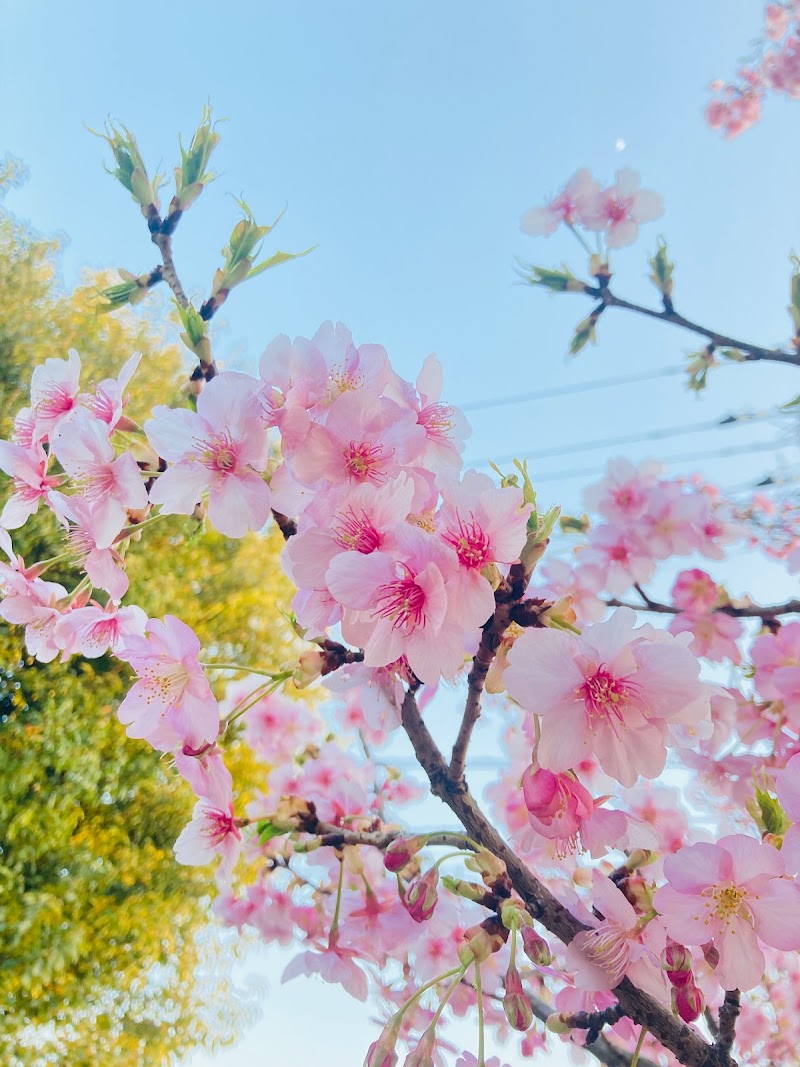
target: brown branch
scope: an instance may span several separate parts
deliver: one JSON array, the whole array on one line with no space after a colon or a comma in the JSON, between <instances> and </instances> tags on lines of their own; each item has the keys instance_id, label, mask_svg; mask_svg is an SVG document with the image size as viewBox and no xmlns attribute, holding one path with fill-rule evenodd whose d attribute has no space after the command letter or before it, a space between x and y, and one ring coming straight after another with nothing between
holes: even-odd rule
<instances>
[{"instance_id":1,"label":"brown branch","mask_svg":"<svg viewBox=\"0 0 800 1067\"><path fill-rule=\"evenodd\" d=\"M532 915L567 945L585 927L558 901L506 843L478 806L463 778L455 779L420 715L413 688L407 692L401 710L402 722L420 764L428 776L432 792L456 814L470 837L504 862L514 888ZM732 1067L733 1062L723 1050L707 1044L699 1035L677 1019L652 997L635 987L629 979L624 979L613 991L626 1015L639 1025L644 1026L687 1067Z\"/></svg>"},{"instance_id":2,"label":"brown branch","mask_svg":"<svg viewBox=\"0 0 800 1067\"><path fill-rule=\"evenodd\" d=\"M729 1056L734 1043L736 1022L741 1010L740 994L739 989L725 992L724 1000L719 1012L719 1033L715 1045L725 1056Z\"/></svg>"},{"instance_id":3,"label":"brown branch","mask_svg":"<svg viewBox=\"0 0 800 1067\"><path fill-rule=\"evenodd\" d=\"M468 692L461 724L452 750L449 773L456 780L462 780L464 775L467 753L473 730L481 713L481 702L487 675L504 635L512 621L517 621L521 625L533 626L539 624L539 617L551 604L541 600L521 602L531 576L519 562L511 567L507 578L502 581L495 592L496 607L493 616L483 625L481 640L468 676ZM527 609L520 615L519 609Z\"/></svg>"},{"instance_id":4,"label":"brown branch","mask_svg":"<svg viewBox=\"0 0 800 1067\"><path fill-rule=\"evenodd\" d=\"M713 609L711 613L719 613L734 617L772 619L785 614L800 613L800 599L794 599L781 604L762 607L755 605L736 606L732 604L727 604ZM630 608L636 611L645 611L650 613L675 615L684 613L680 608L644 597L645 603L641 604L634 604L615 598L608 598L603 601L610 607L623 607Z\"/></svg>"},{"instance_id":5,"label":"brown branch","mask_svg":"<svg viewBox=\"0 0 800 1067\"><path fill-rule=\"evenodd\" d=\"M592 287L587 285L584 289L585 294L601 301L605 307L615 307L635 312L642 315L678 326L704 337L715 346L735 348L744 353L747 361L770 361L800 366L800 354L759 346L707 328L696 323L675 312L671 305L663 310L649 308L617 297L605 286Z\"/></svg>"},{"instance_id":6,"label":"brown branch","mask_svg":"<svg viewBox=\"0 0 800 1067\"><path fill-rule=\"evenodd\" d=\"M407 832L398 830L382 831L361 831L344 829L333 824L319 822L316 827L315 836L319 837L321 846L340 847L347 845L365 845L384 851L396 839L408 836ZM428 837L427 846L445 846L453 848L474 850L466 840L463 834L456 832L442 832Z\"/></svg>"}]
</instances>

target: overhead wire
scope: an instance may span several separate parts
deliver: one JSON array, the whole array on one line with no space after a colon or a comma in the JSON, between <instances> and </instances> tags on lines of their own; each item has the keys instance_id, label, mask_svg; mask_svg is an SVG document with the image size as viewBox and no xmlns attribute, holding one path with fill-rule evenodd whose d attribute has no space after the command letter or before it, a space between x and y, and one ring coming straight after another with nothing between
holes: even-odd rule
<instances>
[{"instance_id":1,"label":"overhead wire","mask_svg":"<svg viewBox=\"0 0 800 1067\"><path fill-rule=\"evenodd\" d=\"M774 410L759 412L747 412L736 415L729 415L719 419L643 431L637 433L562 445L535 452L523 452L526 459L533 460L600 448L631 444L639 442L660 440L692 433L702 432L743 423L763 420L779 413ZM487 466L490 462L507 463L520 455L520 451L516 453L503 455L499 457L486 457L468 462L466 466L479 467Z\"/></svg>"},{"instance_id":2,"label":"overhead wire","mask_svg":"<svg viewBox=\"0 0 800 1067\"><path fill-rule=\"evenodd\" d=\"M503 396L467 402L457 405L461 411L475 411L567 395L572 395L597 390L685 374L687 368L682 365L674 365L647 372L593 380L524 393L510 394Z\"/></svg>"},{"instance_id":3,"label":"overhead wire","mask_svg":"<svg viewBox=\"0 0 800 1067\"><path fill-rule=\"evenodd\" d=\"M744 446L737 446L702 452L692 452L663 457L659 457L659 461L667 465L680 462L705 459L720 458L751 452L758 452L772 450L776 450L781 447L781 441L772 441L749 444ZM535 473L532 478L533 482L537 485L542 482L573 478L599 476L603 474L603 468L596 466L552 472Z\"/></svg>"}]
</instances>

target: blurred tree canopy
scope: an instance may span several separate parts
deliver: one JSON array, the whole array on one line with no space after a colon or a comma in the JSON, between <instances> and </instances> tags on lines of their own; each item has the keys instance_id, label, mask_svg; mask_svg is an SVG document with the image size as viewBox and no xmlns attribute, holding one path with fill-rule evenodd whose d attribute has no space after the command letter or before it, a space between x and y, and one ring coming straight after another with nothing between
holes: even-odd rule
<instances>
[{"instance_id":1,"label":"blurred tree canopy","mask_svg":"<svg viewBox=\"0 0 800 1067\"><path fill-rule=\"evenodd\" d=\"M237 1002L207 928L211 869L177 866L171 848L194 806L190 791L145 743L128 740L114 712L128 685L129 669L106 658L42 665L26 656L21 633L0 621L0 1062L18 1067L67 1062L74 1065L168 1063L200 1044L230 1039L246 1005ZM115 375L134 350L143 353L128 412L136 419L157 402L179 402L179 383L187 377L182 355L150 317L126 310L112 316L96 314L96 290L109 279L89 279L73 293L64 292L58 281L59 242L41 237L6 212L0 213L0 437L9 437L11 417L25 401L32 367L49 356L65 358L69 347L81 352L85 384ZM132 597L153 617L173 612L194 627L203 643L250 663L271 666L288 658L290 634L277 628L275 604L289 604L292 593L275 562L282 543L279 533L231 541L177 516L150 529L127 555ZM36 517L14 536L15 550L29 558L47 558L62 549L61 533L49 514ZM257 783L259 769L242 745L231 742L229 759L237 781ZM0 168L0 194L17 177L13 167ZM72 586L69 573L52 570L46 576ZM213 975L217 990L197 982L201 972Z\"/></svg>"}]
</instances>

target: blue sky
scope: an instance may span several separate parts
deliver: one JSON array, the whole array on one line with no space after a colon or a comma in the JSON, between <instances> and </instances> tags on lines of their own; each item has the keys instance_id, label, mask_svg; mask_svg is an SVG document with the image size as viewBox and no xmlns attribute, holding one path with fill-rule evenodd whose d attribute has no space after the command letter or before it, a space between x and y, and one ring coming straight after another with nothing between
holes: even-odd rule
<instances>
[{"instance_id":1,"label":"blue sky","mask_svg":"<svg viewBox=\"0 0 800 1067\"><path fill-rule=\"evenodd\" d=\"M645 260L662 233L677 264L676 303L685 315L766 345L786 341L789 253L798 250L799 107L771 100L764 123L731 144L709 130L701 117L710 80L730 73L758 30L760 5L748 0L677 0L669 5L616 0L612 3L464 2L257 3L142 6L2 0L0 144L28 163L32 177L6 204L44 232L67 234L63 280L71 285L84 267L122 266L139 273L156 264L138 208L101 168L109 154L85 131L111 115L134 130L149 165L174 166L179 130L188 138L207 99L227 119L215 164L220 176L182 221L175 243L177 263L187 289L203 297L238 212L229 194L244 195L262 222L289 208L269 247L298 250L317 243L317 252L237 289L215 323L215 348L222 364L249 370L276 332L310 335L327 317L345 320L359 341L383 342L401 373L412 379L431 350L444 362L446 398L470 402L677 365L700 343L684 332L610 311L599 324L600 345L569 361L564 355L574 324L590 310L580 297L550 298L514 283L513 257L580 270L583 256L568 234L535 242L518 231L518 217L583 165L608 179L618 166L632 166L665 197L666 215L614 259L619 294L654 303ZM576 449L581 442L710 420L745 409L765 410L797 393L796 371L772 365L724 368L699 402L677 378L475 412L469 458L558 449L560 454L531 465L542 478L542 498L575 510L583 478L553 479L558 471L601 467L619 448ZM214 1064L294 1063L265 1051L295 1005L299 1026L312 996L319 1012L353 1019L353 1044L339 1049L320 1036L327 1067L353 1067L370 1038L364 1015L330 991L297 984L267 1004L267 1021L237 1050ZM775 430L763 423L749 429L724 429L624 448L631 458L699 452L768 440ZM702 470L725 486L755 480L775 465L767 452L702 461Z\"/></svg>"}]
</instances>

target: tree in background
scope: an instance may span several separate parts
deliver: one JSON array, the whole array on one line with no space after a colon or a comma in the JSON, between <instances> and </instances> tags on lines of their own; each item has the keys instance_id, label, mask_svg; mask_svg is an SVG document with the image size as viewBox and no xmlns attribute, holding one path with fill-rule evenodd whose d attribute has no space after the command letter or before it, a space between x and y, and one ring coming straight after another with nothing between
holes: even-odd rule
<instances>
[{"instance_id":1,"label":"tree in background","mask_svg":"<svg viewBox=\"0 0 800 1067\"><path fill-rule=\"evenodd\" d=\"M21 632L0 622L0 1060L23 1065L68 1059L76 1064L163 1062L204 1042L230 1039L248 1006L228 984L230 965L208 925L208 882L195 868L176 866L171 846L191 812L191 794L168 763L127 735L114 712L129 685L130 668L106 655L93 659L75 657L66 665L38 662L26 652ZM98 315L97 280L90 278L73 293L64 293L58 281L59 242L37 235L5 212L0 217L0 437L7 438L33 364L79 347L91 382L114 376L132 352L141 352L151 386L140 395L143 408L167 397L177 400L184 372L181 356L149 319L134 314ZM131 560L129 571L137 599L155 616L174 611L229 655L281 659L286 638L275 606L290 601L291 590L277 568L275 536L228 540L195 520L177 517L150 532L146 554ZM44 512L19 532L19 550L44 559L64 549L60 528ZM242 783L256 784L265 771L247 747L234 742L231 749ZM209 979L198 989L197 969ZM5 186L16 172L6 167Z\"/></svg>"}]
</instances>

